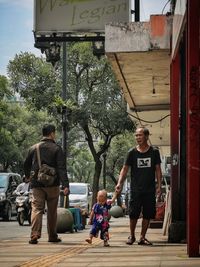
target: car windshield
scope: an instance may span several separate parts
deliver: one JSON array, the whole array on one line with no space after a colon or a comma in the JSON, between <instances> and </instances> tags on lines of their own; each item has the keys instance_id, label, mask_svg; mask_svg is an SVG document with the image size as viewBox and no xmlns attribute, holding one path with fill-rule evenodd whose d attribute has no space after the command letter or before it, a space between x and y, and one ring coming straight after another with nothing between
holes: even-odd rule
<instances>
[{"instance_id":1,"label":"car windshield","mask_svg":"<svg viewBox=\"0 0 200 267\"><path fill-rule=\"evenodd\" d=\"M7 180L7 175L4 175L0 174L0 188L3 188L7 187L8 179Z\"/></svg>"},{"instance_id":2,"label":"car windshield","mask_svg":"<svg viewBox=\"0 0 200 267\"><path fill-rule=\"evenodd\" d=\"M86 186L82 185L76 185L70 184L70 194L78 194L85 195L86 193Z\"/></svg>"}]
</instances>

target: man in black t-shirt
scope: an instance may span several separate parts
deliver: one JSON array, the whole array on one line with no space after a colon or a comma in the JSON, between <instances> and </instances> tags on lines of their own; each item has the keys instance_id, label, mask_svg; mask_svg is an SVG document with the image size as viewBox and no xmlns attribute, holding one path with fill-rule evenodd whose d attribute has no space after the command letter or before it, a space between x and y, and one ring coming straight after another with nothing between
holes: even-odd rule
<instances>
[{"instance_id":1,"label":"man in black t-shirt","mask_svg":"<svg viewBox=\"0 0 200 267\"><path fill-rule=\"evenodd\" d=\"M160 156L158 149L152 147L148 145L149 131L148 129L141 127L137 128L135 136L138 144L135 148L131 149L128 153L124 164L120 173L118 183L116 187L116 191L117 193L121 192L127 174L130 166L131 170L130 200L129 206L130 228L130 235L127 240L126 244L131 245L135 242L135 230L137 222L141 212L143 216L142 222L142 226L140 239L138 243L140 245L152 245L152 243L147 240L145 236L149 225L150 219L154 219L156 211L155 177L157 181L157 194L161 194L161 180L162 176L160 164L161 163Z\"/></svg>"}]
</instances>

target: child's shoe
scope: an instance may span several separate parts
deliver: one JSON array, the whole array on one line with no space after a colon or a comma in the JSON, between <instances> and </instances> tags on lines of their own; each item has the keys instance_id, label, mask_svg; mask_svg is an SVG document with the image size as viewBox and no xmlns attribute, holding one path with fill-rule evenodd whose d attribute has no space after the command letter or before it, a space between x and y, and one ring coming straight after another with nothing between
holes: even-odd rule
<instances>
[{"instance_id":1,"label":"child's shoe","mask_svg":"<svg viewBox=\"0 0 200 267\"><path fill-rule=\"evenodd\" d=\"M86 242L90 244L92 244L92 240L88 238L89 239L85 239Z\"/></svg>"}]
</instances>

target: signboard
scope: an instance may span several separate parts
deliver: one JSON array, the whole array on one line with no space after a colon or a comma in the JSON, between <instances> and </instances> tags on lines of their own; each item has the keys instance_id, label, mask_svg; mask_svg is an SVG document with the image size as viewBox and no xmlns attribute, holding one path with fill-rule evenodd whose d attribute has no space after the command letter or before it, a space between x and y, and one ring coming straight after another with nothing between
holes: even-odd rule
<instances>
[{"instance_id":1,"label":"signboard","mask_svg":"<svg viewBox=\"0 0 200 267\"><path fill-rule=\"evenodd\" d=\"M105 24L111 22L129 22L131 17L130 4L130 0L34 0L34 31L38 34L52 33L81 32L105 32Z\"/></svg>"}]
</instances>

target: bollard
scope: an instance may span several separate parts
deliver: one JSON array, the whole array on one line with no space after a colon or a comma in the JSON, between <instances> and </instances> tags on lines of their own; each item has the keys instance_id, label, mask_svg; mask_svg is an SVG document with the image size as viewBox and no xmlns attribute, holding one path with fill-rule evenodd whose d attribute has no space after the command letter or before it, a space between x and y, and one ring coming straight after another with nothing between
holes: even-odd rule
<instances>
[{"instance_id":1,"label":"bollard","mask_svg":"<svg viewBox=\"0 0 200 267\"><path fill-rule=\"evenodd\" d=\"M123 217L124 216L123 209L119 206L113 206L110 210L110 215L114 217L115 218Z\"/></svg>"},{"instance_id":2,"label":"bollard","mask_svg":"<svg viewBox=\"0 0 200 267\"><path fill-rule=\"evenodd\" d=\"M63 233L67 231L73 231L73 225L74 221L73 220L73 216L71 212L67 209L63 208L58 208L57 211L57 233Z\"/></svg>"}]
</instances>

